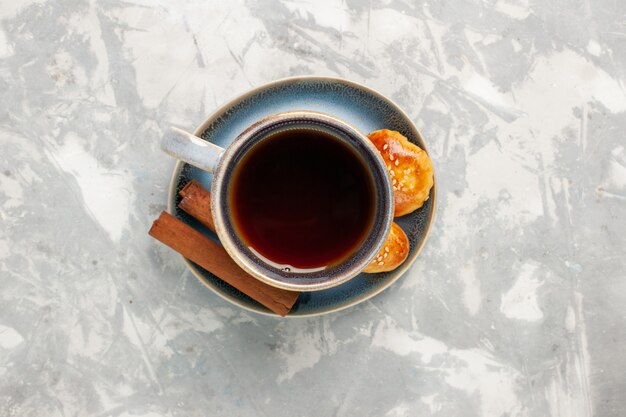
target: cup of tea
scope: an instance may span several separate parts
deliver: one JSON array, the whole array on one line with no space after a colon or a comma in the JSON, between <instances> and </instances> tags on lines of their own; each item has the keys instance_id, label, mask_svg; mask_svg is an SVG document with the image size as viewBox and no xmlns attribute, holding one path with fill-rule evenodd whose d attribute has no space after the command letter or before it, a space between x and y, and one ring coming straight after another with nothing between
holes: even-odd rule
<instances>
[{"instance_id":1,"label":"cup of tea","mask_svg":"<svg viewBox=\"0 0 626 417\"><path fill-rule=\"evenodd\" d=\"M242 269L267 284L293 291L315 291L336 286L358 275L374 258L383 246L392 222L393 212L393 195L385 164L379 153L366 136L350 124L331 115L312 111L290 111L269 116L248 127L225 149L177 128L172 128L162 140L162 149L169 154L198 168L212 172L211 193L211 207L217 235L227 252Z\"/></svg>"}]
</instances>

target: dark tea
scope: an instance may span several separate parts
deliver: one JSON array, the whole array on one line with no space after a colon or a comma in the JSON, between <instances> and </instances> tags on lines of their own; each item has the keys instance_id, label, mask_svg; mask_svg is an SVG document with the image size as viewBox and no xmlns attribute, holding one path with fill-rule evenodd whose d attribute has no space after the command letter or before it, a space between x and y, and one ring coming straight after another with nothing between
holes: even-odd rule
<instances>
[{"instance_id":1,"label":"dark tea","mask_svg":"<svg viewBox=\"0 0 626 417\"><path fill-rule=\"evenodd\" d=\"M355 252L365 239L374 222L375 191L372 178L365 163L353 149L329 133L305 129L295 129L275 133L265 138L248 151L235 170L230 189L230 207L236 229L242 239L257 255L274 264L302 270L315 270L339 263Z\"/></svg>"}]
</instances>

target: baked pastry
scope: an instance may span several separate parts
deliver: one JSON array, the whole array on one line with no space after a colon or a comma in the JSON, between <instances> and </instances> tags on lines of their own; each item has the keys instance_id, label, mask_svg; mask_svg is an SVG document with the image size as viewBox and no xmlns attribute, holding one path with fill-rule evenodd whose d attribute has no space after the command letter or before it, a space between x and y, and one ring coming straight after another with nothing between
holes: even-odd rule
<instances>
[{"instance_id":1,"label":"baked pastry","mask_svg":"<svg viewBox=\"0 0 626 417\"><path fill-rule=\"evenodd\" d=\"M391 226L390 232L383 247L376 257L364 270L364 272L369 273L387 272L395 269L405 261L408 255L410 247L408 238L405 233L399 225L393 222Z\"/></svg>"},{"instance_id":2,"label":"baked pastry","mask_svg":"<svg viewBox=\"0 0 626 417\"><path fill-rule=\"evenodd\" d=\"M429 197L430 190L434 184L432 163L426 152L411 142L399 132L385 129L370 133L368 137L373 143L381 154L387 166L393 188L395 208L394 213L395 217L406 215L421 207Z\"/></svg>"}]
</instances>

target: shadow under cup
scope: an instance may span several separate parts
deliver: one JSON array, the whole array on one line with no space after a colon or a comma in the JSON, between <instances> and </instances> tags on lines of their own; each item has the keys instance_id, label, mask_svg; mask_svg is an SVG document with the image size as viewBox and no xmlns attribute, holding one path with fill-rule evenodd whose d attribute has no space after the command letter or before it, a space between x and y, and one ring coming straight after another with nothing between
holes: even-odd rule
<instances>
[{"instance_id":1,"label":"shadow under cup","mask_svg":"<svg viewBox=\"0 0 626 417\"><path fill-rule=\"evenodd\" d=\"M220 237L224 246L237 263L249 273L274 286L297 291L315 291L341 284L361 272L377 254L384 243L391 224L393 207L391 188L384 163L371 142L355 129L341 121L328 116L323 120L309 118L281 120L280 118L269 123L262 121L262 128L253 126L236 139L224 153L215 172L212 188L212 207ZM271 150L274 142L288 136L291 141L298 141L298 134L324 136L340 144L355 156L369 181L371 189L371 216L361 235L359 244L345 256L321 268L295 268L287 262L283 263L273 262L251 246L236 218L236 200L233 196L239 183L237 179L240 170L264 148ZM321 163L319 170L325 169Z\"/></svg>"}]
</instances>

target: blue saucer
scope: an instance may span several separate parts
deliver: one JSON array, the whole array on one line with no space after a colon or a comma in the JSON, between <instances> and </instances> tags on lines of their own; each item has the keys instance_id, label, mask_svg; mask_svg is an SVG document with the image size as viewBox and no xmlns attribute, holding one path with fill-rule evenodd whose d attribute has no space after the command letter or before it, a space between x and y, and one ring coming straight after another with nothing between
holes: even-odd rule
<instances>
[{"instance_id":1,"label":"blue saucer","mask_svg":"<svg viewBox=\"0 0 626 417\"><path fill-rule=\"evenodd\" d=\"M384 128L398 131L426 151L425 144L415 125L401 109L389 99L364 86L339 78L307 76L279 80L256 88L236 98L220 108L203 123L194 133L198 136L223 147L228 146L243 130L254 122L272 114L293 110L312 110L331 114L348 122L366 134ZM435 207L435 186L423 207L408 215L394 219L407 234L410 242L410 252L404 264L392 272L376 274L361 274L340 286L316 292L302 293L288 316L313 316L340 310L371 298L395 282L416 259L424 243L433 220ZM168 200L168 211L189 225L216 240L217 236L177 207L180 200L177 192L193 178L209 190L212 174L179 161L174 170ZM267 309L191 261L186 260L190 269L206 286L225 299L241 307L263 314L275 315Z\"/></svg>"}]
</instances>

